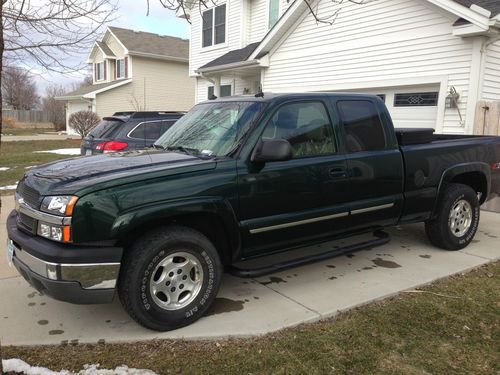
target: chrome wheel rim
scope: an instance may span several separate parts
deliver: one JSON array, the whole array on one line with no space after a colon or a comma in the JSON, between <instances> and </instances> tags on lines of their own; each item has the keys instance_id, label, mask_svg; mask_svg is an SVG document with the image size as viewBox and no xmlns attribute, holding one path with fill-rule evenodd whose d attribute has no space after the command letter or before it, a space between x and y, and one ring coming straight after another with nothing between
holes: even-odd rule
<instances>
[{"instance_id":1,"label":"chrome wheel rim","mask_svg":"<svg viewBox=\"0 0 500 375\"><path fill-rule=\"evenodd\" d=\"M456 237L461 237L465 235L470 228L472 223L472 207L468 201L464 200L460 200L453 206L450 212L449 219L449 228L452 234Z\"/></svg>"},{"instance_id":2,"label":"chrome wheel rim","mask_svg":"<svg viewBox=\"0 0 500 375\"><path fill-rule=\"evenodd\" d=\"M165 257L157 266L151 276L150 281L150 292L153 299L156 304L163 309L168 310L178 310L183 308L190 304L199 294L203 283L203 269L197 258L192 254L185 252L176 252Z\"/></svg>"}]
</instances>

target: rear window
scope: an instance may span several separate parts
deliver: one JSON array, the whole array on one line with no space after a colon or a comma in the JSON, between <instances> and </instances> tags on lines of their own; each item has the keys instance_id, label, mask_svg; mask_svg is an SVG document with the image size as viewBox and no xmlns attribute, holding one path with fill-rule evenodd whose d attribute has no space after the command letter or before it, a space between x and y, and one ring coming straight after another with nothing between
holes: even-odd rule
<instances>
[{"instance_id":1,"label":"rear window","mask_svg":"<svg viewBox=\"0 0 500 375\"><path fill-rule=\"evenodd\" d=\"M89 133L95 138L112 138L117 135L120 129L124 122L117 120L103 120Z\"/></svg>"}]
</instances>

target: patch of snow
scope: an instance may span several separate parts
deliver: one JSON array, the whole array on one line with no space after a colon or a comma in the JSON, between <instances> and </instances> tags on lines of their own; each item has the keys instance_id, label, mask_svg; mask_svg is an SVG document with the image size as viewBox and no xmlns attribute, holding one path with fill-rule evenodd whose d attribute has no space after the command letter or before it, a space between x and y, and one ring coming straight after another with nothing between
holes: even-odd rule
<instances>
[{"instance_id":1,"label":"patch of snow","mask_svg":"<svg viewBox=\"0 0 500 375\"><path fill-rule=\"evenodd\" d=\"M150 370L130 368L123 365L118 367L113 370L101 369L99 364L84 365L84 369L76 373L70 372L66 370L58 371L54 371L41 367L34 367L19 359L10 359L2 361L4 372L15 372L30 375L157 375L156 373Z\"/></svg>"},{"instance_id":2,"label":"patch of snow","mask_svg":"<svg viewBox=\"0 0 500 375\"><path fill-rule=\"evenodd\" d=\"M62 155L80 155L81 151L80 148L69 148L65 149L48 150L44 151L33 151L36 153L52 153Z\"/></svg>"},{"instance_id":3,"label":"patch of snow","mask_svg":"<svg viewBox=\"0 0 500 375\"><path fill-rule=\"evenodd\" d=\"M25 167L25 170L31 169L37 167L36 165L32 166L29 166Z\"/></svg>"},{"instance_id":4,"label":"patch of snow","mask_svg":"<svg viewBox=\"0 0 500 375\"><path fill-rule=\"evenodd\" d=\"M13 190L15 190L17 187L17 183L13 185L0 186L0 191Z\"/></svg>"},{"instance_id":5,"label":"patch of snow","mask_svg":"<svg viewBox=\"0 0 500 375\"><path fill-rule=\"evenodd\" d=\"M10 169L9 167L0 167L0 173L2 171L6 171Z\"/></svg>"}]
</instances>

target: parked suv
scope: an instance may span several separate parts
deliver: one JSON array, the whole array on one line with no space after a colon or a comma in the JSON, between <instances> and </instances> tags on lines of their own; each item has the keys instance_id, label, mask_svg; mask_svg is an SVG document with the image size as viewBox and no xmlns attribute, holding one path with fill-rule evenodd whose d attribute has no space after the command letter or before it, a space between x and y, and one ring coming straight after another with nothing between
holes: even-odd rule
<instances>
[{"instance_id":1,"label":"parked suv","mask_svg":"<svg viewBox=\"0 0 500 375\"><path fill-rule=\"evenodd\" d=\"M157 139L180 118L185 114L182 112L116 112L112 117L104 117L100 123L83 139L81 146L81 155L89 155L111 152L142 149L152 146Z\"/></svg>"}]
</instances>

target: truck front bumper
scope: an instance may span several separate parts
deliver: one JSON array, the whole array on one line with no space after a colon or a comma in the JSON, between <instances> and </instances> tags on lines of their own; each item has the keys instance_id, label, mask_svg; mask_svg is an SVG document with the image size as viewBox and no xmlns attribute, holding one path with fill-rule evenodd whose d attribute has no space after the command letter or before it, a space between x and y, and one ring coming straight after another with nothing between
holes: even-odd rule
<instances>
[{"instance_id":1,"label":"truck front bumper","mask_svg":"<svg viewBox=\"0 0 500 375\"><path fill-rule=\"evenodd\" d=\"M79 304L88 304L107 303L113 300L119 274L122 249L114 247L84 247L62 244L28 234L18 229L17 224L17 212L13 211L9 216L7 222L9 259L27 282L40 292L62 301Z\"/></svg>"}]
</instances>

